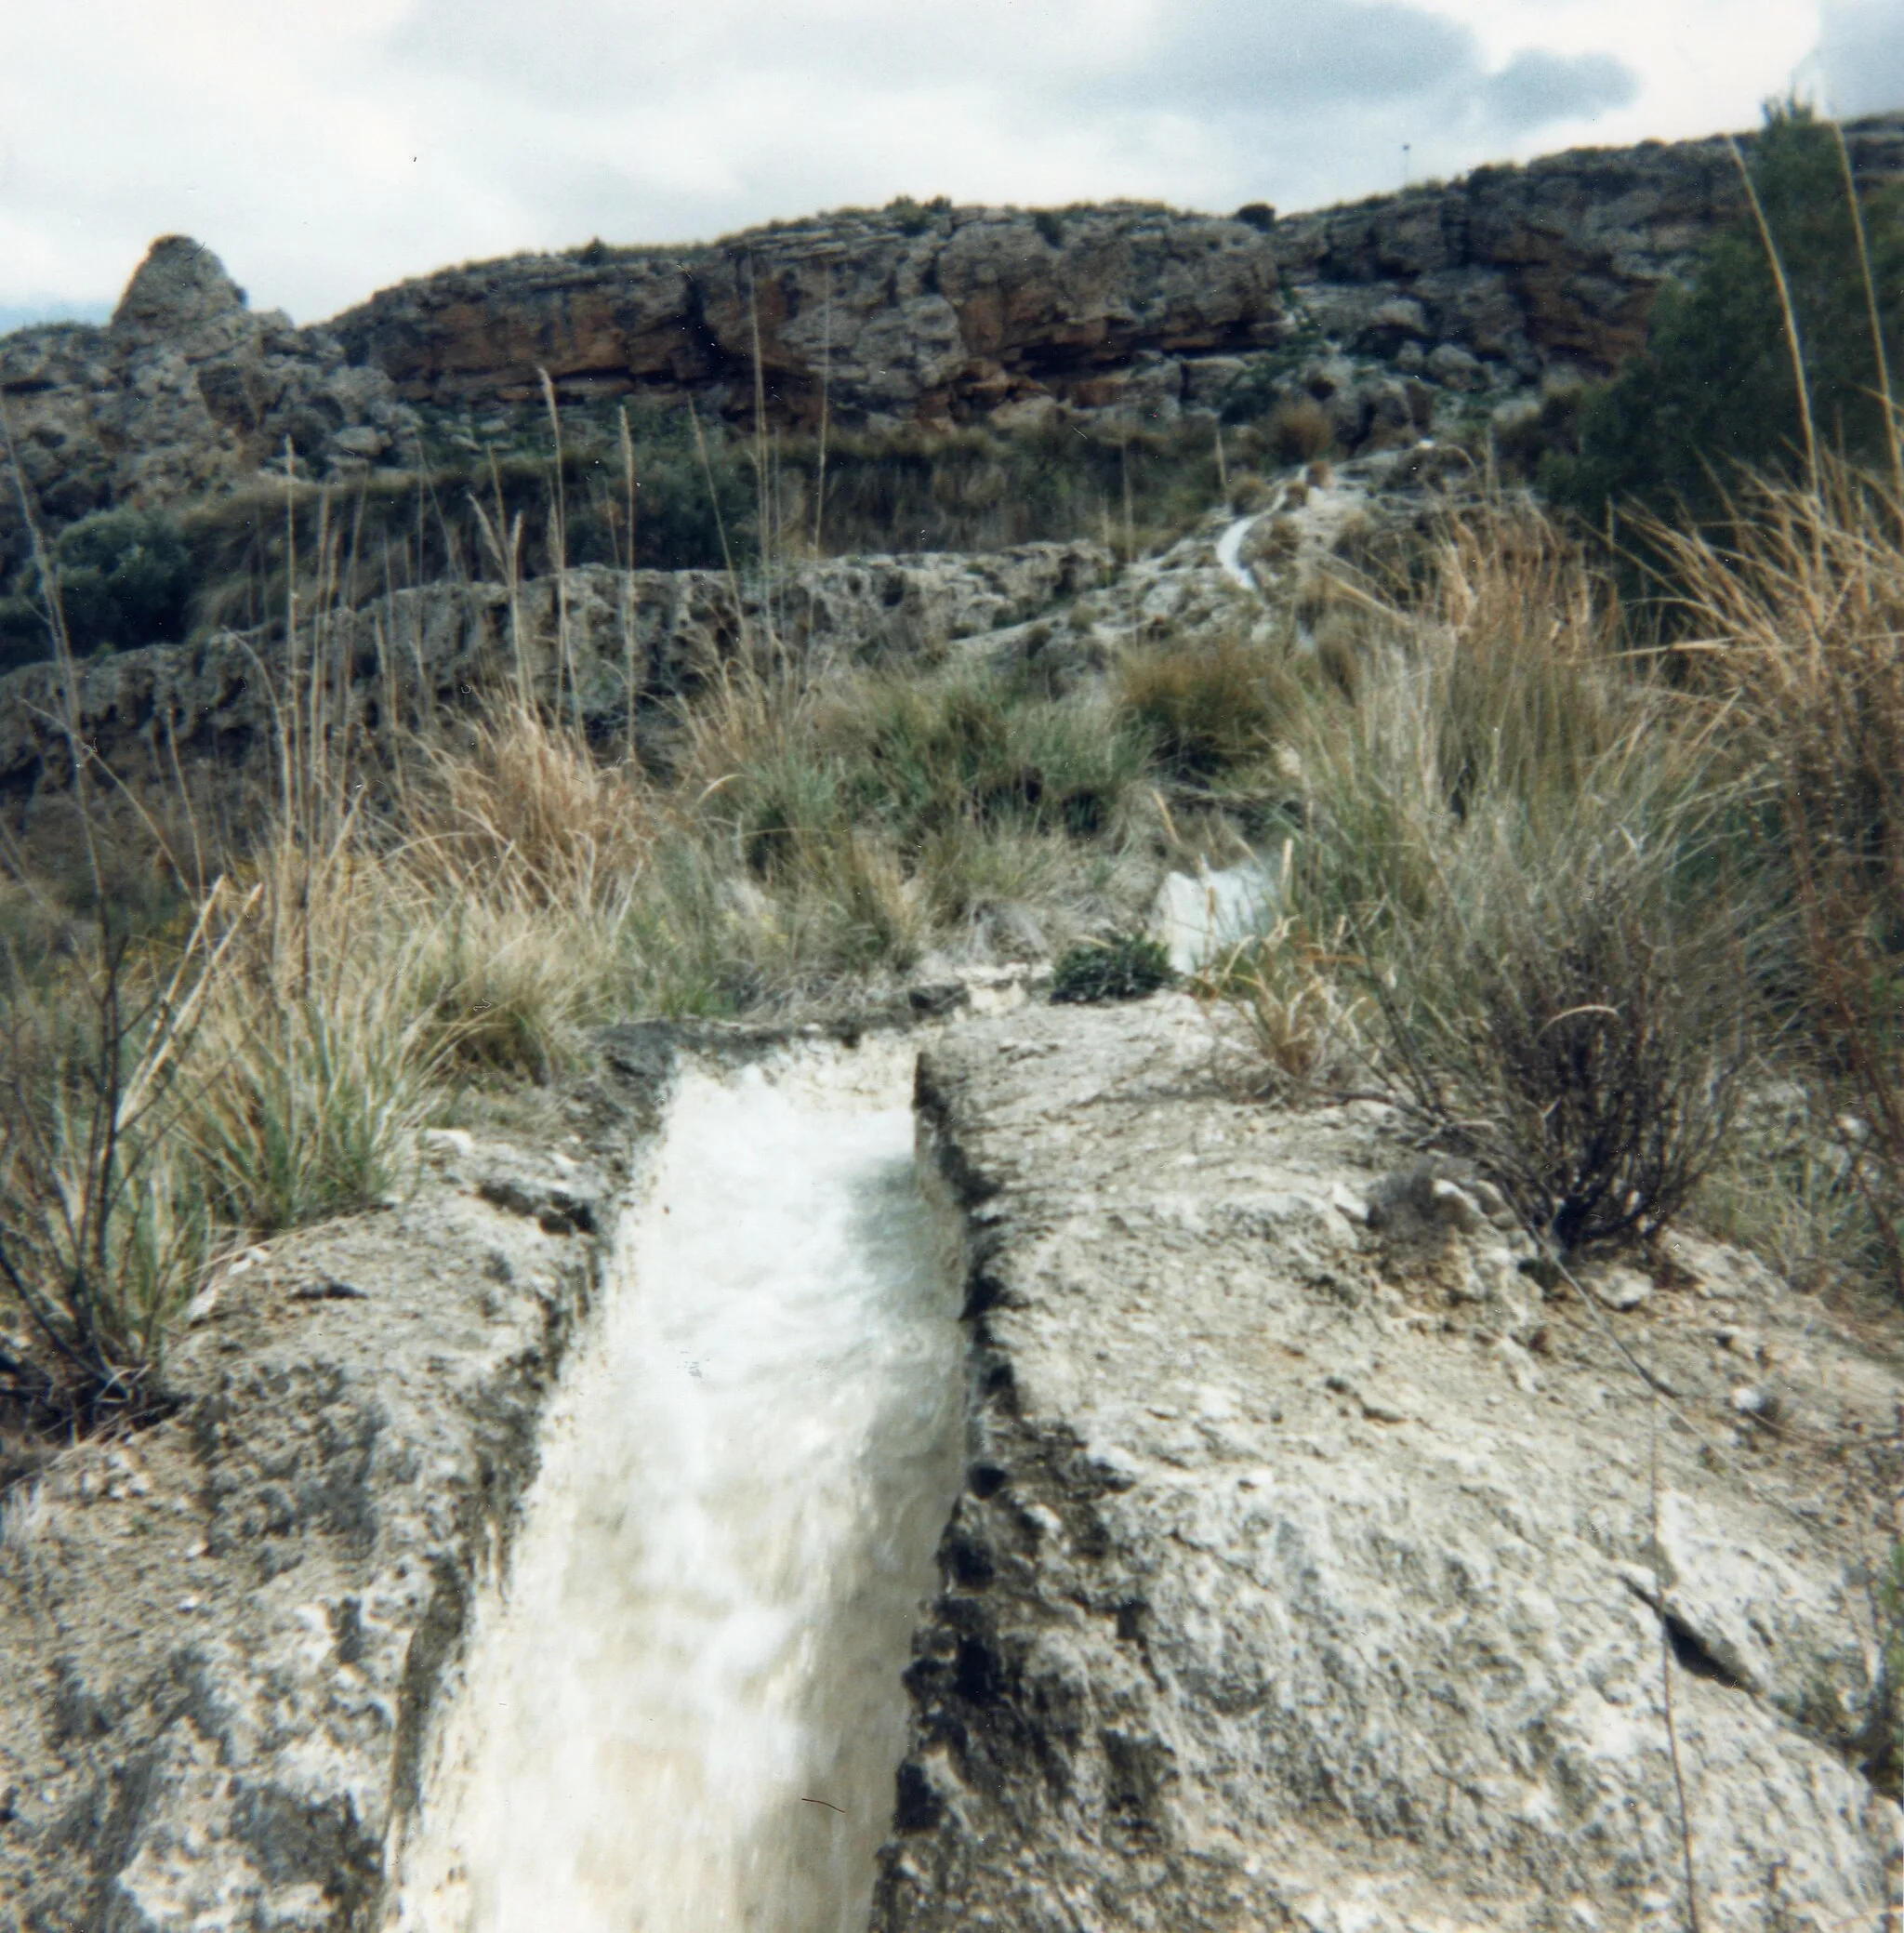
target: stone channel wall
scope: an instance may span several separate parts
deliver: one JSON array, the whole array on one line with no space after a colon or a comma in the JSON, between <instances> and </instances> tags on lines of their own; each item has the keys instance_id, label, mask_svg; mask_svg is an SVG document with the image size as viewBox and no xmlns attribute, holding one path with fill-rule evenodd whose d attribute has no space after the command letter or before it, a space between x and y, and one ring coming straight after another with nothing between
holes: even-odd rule
<instances>
[{"instance_id":1,"label":"stone channel wall","mask_svg":"<svg viewBox=\"0 0 1904 1933\"><path fill-rule=\"evenodd\" d=\"M379 1923L388 1841L416 1799L426 1740L480 1590L508 1553L517 1502L536 1471L540 1411L600 1279L626 1179L664 1105L672 1065L667 1042L638 1031L608 1042L598 1079L571 1088L526 1134L442 1132L429 1137L416 1187L377 1211L282 1237L231 1260L192 1304L168 1372L177 1415L120 1443L85 1443L59 1455L0 1508L0 1926L7 1933L176 1933L209 1928L364 1933Z\"/></svg>"},{"instance_id":2,"label":"stone channel wall","mask_svg":"<svg viewBox=\"0 0 1904 1933\"><path fill-rule=\"evenodd\" d=\"M1649 1273L1610 1268L1543 1292L1498 1196L1418 1157L1373 1103L1297 1110L1244 1099L1197 1006L1170 995L1127 1009L1034 1009L927 1047L919 1092L943 1172L969 1214L974 1397L966 1485L940 1553L944 1585L909 1671L916 1719L878 1887L873 1933L1289 1927L1329 1933L1686 1926L1686 1860L1709 1929L1878 1926L1899 1822L1872 1555L1888 1547L1904 1461L1894 1340L1862 1336L1743 1257L1687 1237ZM1687 1794L1682 1820L1666 1730L1668 1686Z\"/></svg>"}]
</instances>

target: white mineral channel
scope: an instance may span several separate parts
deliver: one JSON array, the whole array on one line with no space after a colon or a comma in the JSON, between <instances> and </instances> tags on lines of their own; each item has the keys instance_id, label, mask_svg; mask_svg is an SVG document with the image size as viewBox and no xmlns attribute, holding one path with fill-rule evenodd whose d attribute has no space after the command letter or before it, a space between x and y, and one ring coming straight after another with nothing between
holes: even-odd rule
<instances>
[{"instance_id":1,"label":"white mineral channel","mask_svg":"<svg viewBox=\"0 0 1904 1933\"><path fill-rule=\"evenodd\" d=\"M1258 589L1253 574L1240 560L1241 546L1249 531L1264 512L1255 512L1234 520L1223 532L1216 546L1216 560L1220 567L1231 580L1246 590L1256 592Z\"/></svg>"},{"instance_id":2,"label":"white mineral channel","mask_svg":"<svg viewBox=\"0 0 1904 1933\"><path fill-rule=\"evenodd\" d=\"M964 1390L950 1219L927 1204L914 1170L909 1047L800 1051L732 1078L687 1072L641 1198L628 1212L598 1330L556 1398L507 1588L483 1617L407 1857L391 1923L410 1933L855 1933L866 1925L874 1854L888 1826L906 1715L901 1675L956 1489Z\"/></svg>"}]
</instances>

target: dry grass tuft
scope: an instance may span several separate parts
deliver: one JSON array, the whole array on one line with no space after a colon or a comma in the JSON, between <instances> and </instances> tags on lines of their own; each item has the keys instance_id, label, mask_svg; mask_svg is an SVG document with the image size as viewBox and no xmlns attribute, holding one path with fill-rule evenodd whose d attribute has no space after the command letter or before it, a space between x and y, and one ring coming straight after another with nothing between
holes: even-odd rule
<instances>
[{"instance_id":1,"label":"dry grass tuft","mask_svg":"<svg viewBox=\"0 0 1904 1933\"><path fill-rule=\"evenodd\" d=\"M1148 743L1153 756L1167 774L1183 782L1207 784L1230 770L1260 762L1273 755L1293 695L1286 653L1231 633L1189 644L1150 649L1130 655L1116 668L1111 696L1116 711Z\"/></svg>"},{"instance_id":2,"label":"dry grass tuft","mask_svg":"<svg viewBox=\"0 0 1904 1933\"><path fill-rule=\"evenodd\" d=\"M1818 1100L1818 1116L1835 1124L1847 1173L1865 1201L1894 1287L1904 1292L1904 502L1882 483L1826 456L1815 489L1778 481L1749 480L1732 509L1729 547L1709 535L1654 526L1647 534L1668 562L1693 636L1680 647L1691 682L1715 695L1765 775L1764 845L1793 919L1789 975L1798 984L1792 1040Z\"/></svg>"},{"instance_id":3,"label":"dry grass tuft","mask_svg":"<svg viewBox=\"0 0 1904 1933\"><path fill-rule=\"evenodd\" d=\"M1280 402L1272 412L1265 427L1269 448L1276 463L1283 467L1306 465L1323 457L1334 444L1334 428L1327 410L1312 397L1301 396Z\"/></svg>"},{"instance_id":4,"label":"dry grass tuft","mask_svg":"<svg viewBox=\"0 0 1904 1933\"><path fill-rule=\"evenodd\" d=\"M654 837L654 803L639 770L628 764L605 765L574 732L554 725L536 708L515 699L474 722L466 743L453 749L435 744L427 750L423 794L411 801L408 833L418 844L412 865L422 865L421 850L435 847L462 887L480 876L510 880L545 907L589 903L628 891L641 871Z\"/></svg>"}]
</instances>

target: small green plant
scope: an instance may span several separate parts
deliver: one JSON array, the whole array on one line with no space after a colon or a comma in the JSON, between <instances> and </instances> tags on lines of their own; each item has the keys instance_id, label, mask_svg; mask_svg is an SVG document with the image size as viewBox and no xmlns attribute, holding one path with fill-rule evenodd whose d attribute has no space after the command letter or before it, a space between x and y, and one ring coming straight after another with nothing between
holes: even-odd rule
<instances>
[{"instance_id":1,"label":"small green plant","mask_svg":"<svg viewBox=\"0 0 1904 1933\"><path fill-rule=\"evenodd\" d=\"M0 1400L40 1428L139 1422L165 1409L164 1356L167 1329L214 1251L214 1229L205 1186L179 1132L194 1084L184 1073L228 945L252 902L231 914L228 894L215 888L171 973L152 973L128 939L99 922L94 949L71 986L44 1004L9 1003L0 1044L0 1308L9 1304L28 1325L24 1351L0 1350Z\"/></svg>"},{"instance_id":2,"label":"small green plant","mask_svg":"<svg viewBox=\"0 0 1904 1933\"><path fill-rule=\"evenodd\" d=\"M1083 941L1067 949L1056 963L1051 999L1059 1003L1090 1003L1140 999L1174 983L1176 975L1163 945L1144 932L1128 931Z\"/></svg>"},{"instance_id":3,"label":"small green plant","mask_svg":"<svg viewBox=\"0 0 1904 1933\"><path fill-rule=\"evenodd\" d=\"M1042 240L1053 249L1062 249L1064 240L1064 228L1063 217L1057 210L1040 209L1033 217L1034 228Z\"/></svg>"}]
</instances>

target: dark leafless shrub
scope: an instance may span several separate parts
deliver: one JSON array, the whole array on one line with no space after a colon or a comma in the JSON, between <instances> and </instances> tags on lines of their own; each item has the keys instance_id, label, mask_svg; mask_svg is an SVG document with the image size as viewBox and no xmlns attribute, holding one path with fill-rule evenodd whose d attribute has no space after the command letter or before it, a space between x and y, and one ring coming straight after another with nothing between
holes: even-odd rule
<instances>
[{"instance_id":1,"label":"dark leafless shrub","mask_svg":"<svg viewBox=\"0 0 1904 1933\"><path fill-rule=\"evenodd\" d=\"M1636 865L1614 865L1595 878L1509 883L1469 931L1446 985L1429 995L1386 984L1377 988L1388 1025L1387 1063L1408 1108L1444 1144L1472 1158L1501 1185L1528 1224L1564 1251L1653 1237L1684 1206L1722 1149L1733 1120L1745 1053L1737 1014L1737 957L1713 932L1673 931Z\"/></svg>"}]
</instances>

